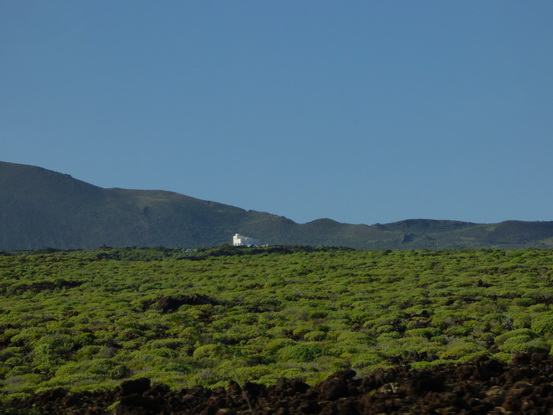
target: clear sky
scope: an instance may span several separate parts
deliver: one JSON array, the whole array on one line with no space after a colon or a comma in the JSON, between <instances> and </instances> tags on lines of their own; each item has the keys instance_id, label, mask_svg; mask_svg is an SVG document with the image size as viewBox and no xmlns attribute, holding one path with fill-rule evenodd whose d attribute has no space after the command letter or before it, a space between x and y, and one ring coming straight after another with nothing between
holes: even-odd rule
<instances>
[{"instance_id":1,"label":"clear sky","mask_svg":"<svg viewBox=\"0 0 553 415\"><path fill-rule=\"evenodd\" d=\"M372 224L419 218L490 222L509 220L553 220L553 1L549 0L399 0L159 1L0 0L0 160L44 167L102 187L167 190L235 206L282 215L300 223L326 217L342 222Z\"/></svg>"}]
</instances>

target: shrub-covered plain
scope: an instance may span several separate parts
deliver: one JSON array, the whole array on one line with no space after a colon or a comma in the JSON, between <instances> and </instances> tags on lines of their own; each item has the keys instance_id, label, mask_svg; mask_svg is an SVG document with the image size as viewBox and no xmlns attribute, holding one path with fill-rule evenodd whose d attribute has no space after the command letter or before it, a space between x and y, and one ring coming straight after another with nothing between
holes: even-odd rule
<instances>
[{"instance_id":1,"label":"shrub-covered plain","mask_svg":"<svg viewBox=\"0 0 553 415\"><path fill-rule=\"evenodd\" d=\"M146 377L174 388L225 385L230 381L273 383L280 377L300 377L312 384L343 368L353 368L361 376L379 368L402 364L421 367L447 362L465 362L484 355L507 361L517 352L549 353L553 342L553 250L531 250L356 251L336 249L262 248L236 248L225 246L191 253L176 249L110 249L79 251L4 253L0 258L0 389L5 398L61 387L77 391L114 387L124 379Z\"/></svg>"}]
</instances>

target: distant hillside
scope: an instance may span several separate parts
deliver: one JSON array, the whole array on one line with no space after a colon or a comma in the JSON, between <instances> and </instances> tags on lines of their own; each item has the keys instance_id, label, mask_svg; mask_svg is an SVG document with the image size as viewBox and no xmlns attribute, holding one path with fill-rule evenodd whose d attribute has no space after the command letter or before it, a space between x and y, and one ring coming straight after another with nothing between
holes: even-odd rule
<instances>
[{"instance_id":1,"label":"distant hillside","mask_svg":"<svg viewBox=\"0 0 553 415\"><path fill-rule=\"evenodd\" d=\"M395 249L479 247L501 247L508 248L553 246L553 222L529 222L511 221L494 224L477 224L465 222L426 220L420 219L373 226L344 224L328 219L320 219L304 224L298 224L284 217L197 199L173 192L100 188L63 174L37 167L0 161L0 250L40 249L48 247L62 249L93 248L105 245L116 247L127 246L212 246L230 242L234 232L257 238L266 244L315 245L345 246L360 249Z\"/></svg>"}]
</instances>

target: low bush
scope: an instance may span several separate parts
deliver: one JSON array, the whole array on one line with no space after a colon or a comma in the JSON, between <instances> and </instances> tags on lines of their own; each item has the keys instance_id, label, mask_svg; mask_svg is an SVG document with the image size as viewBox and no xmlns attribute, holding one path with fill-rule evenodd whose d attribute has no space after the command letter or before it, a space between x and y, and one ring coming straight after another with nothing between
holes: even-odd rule
<instances>
[{"instance_id":1,"label":"low bush","mask_svg":"<svg viewBox=\"0 0 553 415\"><path fill-rule=\"evenodd\" d=\"M323 348L317 345L307 344L298 344L291 346L286 346L277 352L277 358L282 361L295 360L303 362L310 362L322 355L326 353Z\"/></svg>"},{"instance_id":2,"label":"low bush","mask_svg":"<svg viewBox=\"0 0 553 415\"><path fill-rule=\"evenodd\" d=\"M361 376L379 368L396 364L431 365L441 362L459 362L491 354L504 359L519 351L548 351L553 341L553 311L549 300L553 295L549 276L553 275L553 250L531 250L359 251L321 250L303 251L296 249L269 252L264 248L256 255L246 249L201 250L187 255L180 250L132 248L96 251L21 253L0 257L0 373L3 394L29 393L50 387L98 388L129 376L147 375L156 381L166 381L173 387L225 385L234 370L244 378L270 382L281 376L300 376L312 383L339 368L354 367ZM170 304L169 299L187 299L184 304Z\"/></svg>"}]
</instances>

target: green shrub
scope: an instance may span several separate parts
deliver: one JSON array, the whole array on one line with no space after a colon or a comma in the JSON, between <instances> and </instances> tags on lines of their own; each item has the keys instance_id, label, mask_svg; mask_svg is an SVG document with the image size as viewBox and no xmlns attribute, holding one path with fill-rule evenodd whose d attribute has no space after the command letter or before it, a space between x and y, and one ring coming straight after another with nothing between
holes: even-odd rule
<instances>
[{"instance_id":1,"label":"green shrub","mask_svg":"<svg viewBox=\"0 0 553 415\"><path fill-rule=\"evenodd\" d=\"M326 339L327 335L325 332L316 330L317 331L312 331L304 335L304 339L307 341L322 341Z\"/></svg>"},{"instance_id":2,"label":"green shrub","mask_svg":"<svg viewBox=\"0 0 553 415\"><path fill-rule=\"evenodd\" d=\"M4 362L11 357L13 357L19 355L25 350L21 347L7 347L0 350L0 362Z\"/></svg>"},{"instance_id":3,"label":"green shrub","mask_svg":"<svg viewBox=\"0 0 553 415\"><path fill-rule=\"evenodd\" d=\"M305 362L311 362L316 358L325 354L324 349L317 345L305 344L299 344L291 346L287 346L281 349L277 352L277 356L279 360L287 361L288 360L295 360Z\"/></svg>"},{"instance_id":4,"label":"green shrub","mask_svg":"<svg viewBox=\"0 0 553 415\"><path fill-rule=\"evenodd\" d=\"M465 337L470 334L472 330L469 328L465 327L461 325L454 325L449 327L445 330L445 334L451 336L461 337Z\"/></svg>"},{"instance_id":5,"label":"green shrub","mask_svg":"<svg viewBox=\"0 0 553 415\"><path fill-rule=\"evenodd\" d=\"M268 352L275 352L279 350L284 347L289 346L296 344L296 341L286 338L278 338L274 340L273 340L268 343L267 344L265 348Z\"/></svg>"},{"instance_id":6,"label":"green shrub","mask_svg":"<svg viewBox=\"0 0 553 415\"><path fill-rule=\"evenodd\" d=\"M493 358L497 360L501 361L505 363L511 363L513 355L511 353L503 352L500 352L493 354Z\"/></svg>"},{"instance_id":7,"label":"green shrub","mask_svg":"<svg viewBox=\"0 0 553 415\"><path fill-rule=\"evenodd\" d=\"M42 367L42 370L48 370L50 366L56 366L69 356L72 351L74 344L72 337L67 335L48 335L36 341L34 345L33 352L34 357L33 361L37 366Z\"/></svg>"},{"instance_id":8,"label":"green shrub","mask_svg":"<svg viewBox=\"0 0 553 415\"><path fill-rule=\"evenodd\" d=\"M4 364L9 367L22 366L26 364L27 360L24 356L20 355L14 355L4 360Z\"/></svg>"},{"instance_id":9,"label":"green shrub","mask_svg":"<svg viewBox=\"0 0 553 415\"><path fill-rule=\"evenodd\" d=\"M340 343L344 343L353 345L354 344L367 345L376 343L372 337L367 334L362 332L342 331L338 335L336 340Z\"/></svg>"},{"instance_id":10,"label":"green shrub","mask_svg":"<svg viewBox=\"0 0 553 415\"><path fill-rule=\"evenodd\" d=\"M96 340L96 336L92 333L85 332L87 333L83 333L76 337L75 341L76 345L82 347L82 346L86 346L94 344Z\"/></svg>"},{"instance_id":11,"label":"green shrub","mask_svg":"<svg viewBox=\"0 0 553 415\"><path fill-rule=\"evenodd\" d=\"M311 331L310 328L306 327L300 327L295 329L294 329L292 333L294 337L299 339L303 339L304 335L310 332Z\"/></svg>"},{"instance_id":12,"label":"green shrub","mask_svg":"<svg viewBox=\"0 0 553 415\"><path fill-rule=\"evenodd\" d=\"M6 378L11 377L24 375L29 374L35 370L35 367L32 366L28 364L22 364L24 365L13 366L10 370L6 371L6 375L5 376Z\"/></svg>"},{"instance_id":13,"label":"green shrub","mask_svg":"<svg viewBox=\"0 0 553 415\"><path fill-rule=\"evenodd\" d=\"M525 313L521 313L519 314L515 314L513 317L513 326L515 329L526 328L531 328L532 322L532 317L529 315Z\"/></svg>"},{"instance_id":14,"label":"green shrub","mask_svg":"<svg viewBox=\"0 0 553 415\"><path fill-rule=\"evenodd\" d=\"M144 350L143 354L146 354L150 356L158 357L168 359L176 358L178 354L176 351L167 347L157 347L159 348L148 349Z\"/></svg>"},{"instance_id":15,"label":"green shrub","mask_svg":"<svg viewBox=\"0 0 553 415\"><path fill-rule=\"evenodd\" d=\"M194 350L193 355L194 359L210 358L214 358L221 357L222 353L222 347L217 344L208 344L206 345L200 346Z\"/></svg>"},{"instance_id":16,"label":"green shrub","mask_svg":"<svg viewBox=\"0 0 553 415\"><path fill-rule=\"evenodd\" d=\"M371 351L373 352L355 355L351 360L351 367L354 369L359 369L374 365L379 363L384 359L379 352L375 351Z\"/></svg>"},{"instance_id":17,"label":"green shrub","mask_svg":"<svg viewBox=\"0 0 553 415\"><path fill-rule=\"evenodd\" d=\"M46 330L41 327L31 327L22 330L17 334L10 337L10 343L15 346L21 346L28 345L32 344L35 340L39 339L46 334Z\"/></svg>"},{"instance_id":18,"label":"green shrub","mask_svg":"<svg viewBox=\"0 0 553 415\"><path fill-rule=\"evenodd\" d=\"M90 360L96 358L102 349L102 346L94 345L88 345L90 346L85 346L79 349L74 355L74 359L78 361L83 360Z\"/></svg>"},{"instance_id":19,"label":"green shrub","mask_svg":"<svg viewBox=\"0 0 553 415\"><path fill-rule=\"evenodd\" d=\"M320 310L314 310L310 312L309 311L308 318L311 319L323 319L327 317L328 315L328 313L324 311Z\"/></svg>"},{"instance_id":20,"label":"green shrub","mask_svg":"<svg viewBox=\"0 0 553 415\"><path fill-rule=\"evenodd\" d=\"M47 381L40 384L40 387L36 388L36 392L40 392L59 387L66 388L73 390L84 390L88 389L92 390L101 388L101 384L105 377L106 376L87 373L76 373L70 375L55 377Z\"/></svg>"},{"instance_id":21,"label":"green shrub","mask_svg":"<svg viewBox=\"0 0 553 415\"><path fill-rule=\"evenodd\" d=\"M521 307L528 307L532 306L536 304L536 300L535 300L532 298L518 298L513 301L514 305Z\"/></svg>"},{"instance_id":22,"label":"green shrub","mask_svg":"<svg viewBox=\"0 0 553 415\"><path fill-rule=\"evenodd\" d=\"M550 336L553 332L553 315L547 315L545 316L535 317L531 324L531 328L537 333L544 336Z\"/></svg>"},{"instance_id":23,"label":"green shrub","mask_svg":"<svg viewBox=\"0 0 553 415\"><path fill-rule=\"evenodd\" d=\"M153 340L147 343L145 347L149 349L154 349L163 348L173 350L178 350L183 348L187 348L189 344L186 340L173 338L167 338L165 339Z\"/></svg>"},{"instance_id":24,"label":"green shrub","mask_svg":"<svg viewBox=\"0 0 553 415\"><path fill-rule=\"evenodd\" d=\"M188 365L181 363L173 362L171 362L160 366L159 370L163 372L167 372L169 373L174 372L182 374L187 374L192 372L192 368Z\"/></svg>"},{"instance_id":25,"label":"green shrub","mask_svg":"<svg viewBox=\"0 0 553 415\"><path fill-rule=\"evenodd\" d=\"M111 359L96 359L80 362L71 362L66 364L62 366L56 371L55 376L63 376L77 374L81 374L86 373L98 375L109 375L111 371L115 369L118 365L118 363Z\"/></svg>"},{"instance_id":26,"label":"green shrub","mask_svg":"<svg viewBox=\"0 0 553 415\"><path fill-rule=\"evenodd\" d=\"M404 333L406 337L420 337L424 338L429 339L442 333L441 332L441 331L437 329L433 328L418 328L414 329L408 330Z\"/></svg>"},{"instance_id":27,"label":"green shrub","mask_svg":"<svg viewBox=\"0 0 553 415\"><path fill-rule=\"evenodd\" d=\"M520 352L529 353L549 353L551 347L541 339L535 338L531 336L527 335L520 335L518 336L510 337L504 341L502 345L498 349L503 352L516 353Z\"/></svg>"},{"instance_id":28,"label":"green shrub","mask_svg":"<svg viewBox=\"0 0 553 415\"><path fill-rule=\"evenodd\" d=\"M481 352L486 351L486 349L479 345L475 343L469 342L461 342L453 342L446 350L438 353L438 357L441 359L452 360L458 360L470 355Z\"/></svg>"},{"instance_id":29,"label":"green shrub","mask_svg":"<svg viewBox=\"0 0 553 415\"><path fill-rule=\"evenodd\" d=\"M436 363L435 361L431 362L427 361L422 361L420 362L412 362L408 365L413 369L418 370L430 368L436 365Z\"/></svg>"},{"instance_id":30,"label":"green shrub","mask_svg":"<svg viewBox=\"0 0 553 415\"><path fill-rule=\"evenodd\" d=\"M270 375L272 373L273 369L264 365L262 366L244 367L240 367L235 370L235 377L242 383L254 381L257 381L264 376Z\"/></svg>"},{"instance_id":31,"label":"green shrub","mask_svg":"<svg viewBox=\"0 0 553 415\"><path fill-rule=\"evenodd\" d=\"M551 307L549 305L540 303L529 307L528 308L528 312L535 313L546 313L551 311Z\"/></svg>"},{"instance_id":32,"label":"green shrub","mask_svg":"<svg viewBox=\"0 0 553 415\"><path fill-rule=\"evenodd\" d=\"M377 337L377 341L381 343L382 342L387 342L395 340L401 338L401 335L398 333L394 331L395 332L384 333L380 335Z\"/></svg>"},{"instance_id":33,"label":"green shrub","mask_svg":"<svg viewBox=\"0 0 553 415\"><path fill-rule=\"evenodd\" d=\"M521 328L523 329L518 329L510 331L496 337L495 339L495 343L498 344L502 344L507 340L514 337L519 337L523 336L530 340L538 337L538 335L532 330L525 328Z\"/></svg>"},{"instance_id":34,"label":"green shrub","mask_svg":"<svg viewBox=\"0 0 553 415\"><path fill-rule=\"evenodd\" d=\"M132 248L0 256L0 289L7 299L0 304L0 344L8 347L0 351L0 374L3 378L2 393L31 392L49 387L99 388L132 374L151 376L152 380L165 382L176 388L186 385L223 385L238 371L243 377L270 382L281 376L300 376L313 383L338 368L354 366L364 373L393 364L391 358L436 359L431 362L460 362L486 354L489 343L505 359L518 351L546 351L553 342L552 306L536 302L553 295L550 278L553 273L552 250L358 251L320 251L253 255L249 250L209 248L189 255L178 250ZM189 304L167 313L156 307L160 298L192 296L196 293L216 301L216 305ZM44 281L85 281L84 288L53 287ZM479 278L491 286L475 286ZM115 363L108 367L101 362L103 358ZM176 261L183 256L198 259ZM31 381L27 374L39 375Z\"/></svg>"},{"instance_id":35,"label":"green shrub","mask_svg":"<svg viewBox=\"0 0 553 415\"><path fill-rule=\"evenodd\" d=\"M436 316L432 316L431 321L431 325L441 330L445 330L454 323L450 317L446 317L438 316L434 315Z\"/></svg>"},{"instance_id":36,"label":"green shrub","mask_svg":"<svg viewBox=\"0 0 553 415\"><path fill-rule=\"evenodd\" d=\"M23 393L31 393L35 390L36 386L45 380L44 376L38 374L30 373L25 374L17 375L7 377L4 382L2 386L3 392L7 392L12 393L16 392Z\"/></svg>"},{"instance_id":37,"label":"green shrub","mask_svg":"<svg viewBox=\"0 0 553 415\"><path fill-rule=\"evenodd\" d=\"M376 328L377 333L382 333L395 332L396 330L396 328L394 326L390 325L381 325Z\"/></svg>"}]
</instances>

